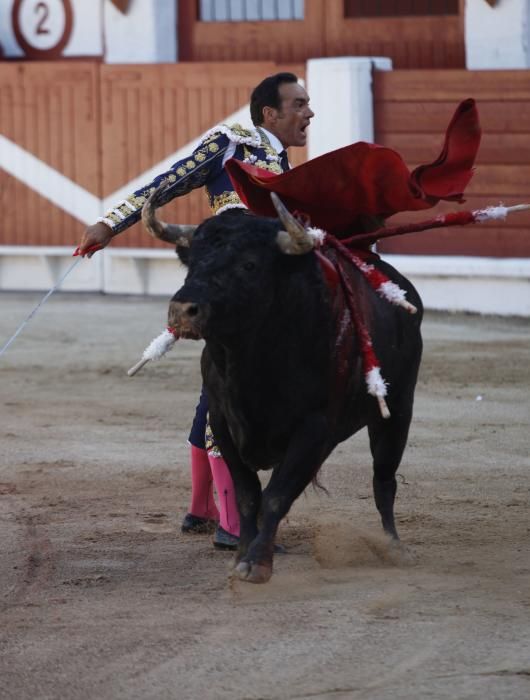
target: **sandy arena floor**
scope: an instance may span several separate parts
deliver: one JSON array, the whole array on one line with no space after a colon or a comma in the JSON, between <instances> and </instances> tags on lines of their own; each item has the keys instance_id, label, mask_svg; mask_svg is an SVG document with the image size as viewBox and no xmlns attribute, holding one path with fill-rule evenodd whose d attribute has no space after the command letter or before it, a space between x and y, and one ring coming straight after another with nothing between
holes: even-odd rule
<instances>
[{"instance_id":1,"label":"sandy arena floor","mask_svg":"<svg viewBox=\"0 0 530 700\"><path fill-rule=\"evenodd\" d=\"M166 299L55 294L0 360L0 514L2 533L0 559L0 698L12 700L286 699L455 700L525 700L530 697L530 596L529 323L523 320L428 314L424 325L425 351L409 445L400 472L396 519L410 556L397 558L382 535L371 493L371 468L365 432L340 445L325 466L321 478L330 495L310 489L294 506L279 535L290 554L276 557L274 579L263 587L229 580L231 554L214 551L208 536L184 536L178 531L190 491L186 439L200 385L199 344L184 340L165 359L130 380L125 373L165 325ZM5 343L42 294L0 294L0 345Z\"/></svg>"}]
</instances>

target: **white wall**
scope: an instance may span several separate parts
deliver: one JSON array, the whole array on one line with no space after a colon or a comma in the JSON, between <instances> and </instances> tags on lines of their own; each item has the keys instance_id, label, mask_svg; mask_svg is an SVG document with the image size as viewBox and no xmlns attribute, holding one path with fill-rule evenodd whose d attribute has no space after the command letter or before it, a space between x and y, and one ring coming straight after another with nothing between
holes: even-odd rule
<instances>
[{"instance_id":1,"label":"white wall","mask_svg":"<svg viewBox=\"0 0 530 700\"><path fill-rule=\"evenodd\" d=\"M389 58L363 57L340 57L338 58L312 59L307 62L307 89L311 99L311 106L315 114L308 132L308 156L312 158L358 141L372 142L374 138L373 122L372 69L385 70L392 70L392 63Z\"/></svg>"},{"instance_id":2,"label":"white wall","mask_svg":"<svg viewBox=\"0 0 530 700\"><path fill-rule=\"evenodd\" d=\"M177 54L177 12L175 0L131 0L126 16L119 12L109 0L105 0L104 12L105 59L106 63L148 63L175 62Z\"/></svg>"},{"instance_id":3,"label":"white wall","mask_svg":"<svg viewBox=\"0 0 530 700\"><path fill-rule=\"evenodd\" d=\"M530 259L499 259L463 257L385 255L384 259L394 266L414 284L421 296L426 309L474 312L484 314L511 315L530 317ZM111 246L90 259L81 260L64 281L61 288L67 291L100 291L105 293L162 295L169 298L182 286L187 270L178 260L172 249L136 249ZM0 246L0 290L46 291L53 287L73 263L72 249L65 247Z\"/></svg>"},{"instance_id":4,"label":"white wall","mask_svg":"<svg viewBox=\"0 0 530 700\"><path fill-rule=\"evenodd\" d=\"M530 0L501 0L493 7L483 0L468 0L465 4L465 25L466 65L469 70L484 69L501 69L530 68Z\"/></svg>"}]
</instances>

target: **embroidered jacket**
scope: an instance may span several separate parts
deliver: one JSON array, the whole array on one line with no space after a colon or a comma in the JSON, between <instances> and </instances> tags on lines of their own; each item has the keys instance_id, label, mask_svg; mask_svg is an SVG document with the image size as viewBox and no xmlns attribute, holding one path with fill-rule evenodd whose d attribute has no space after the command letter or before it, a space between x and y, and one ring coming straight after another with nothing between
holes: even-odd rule
<instances>
[{"instance_id":1,"label":"embroidered jacket","mask_svg":"<svg viewBox=\"0 0 530 700\"><path fill-rule=\"evenodd\" d=\"M116 233L123 231L140 219L142 207L148 197L163 180L168 180L169 186L163 196L162 205L176 197L184 195L196 188L205 187L213 215L231 208L246 208L234 190L223 163L230 157L253 164L276 173L283 173L278 152L272 146L265 132L259 128L247 129L238 124L229 126L222 124L208 131L191 155L173 164L168 171L159 175L150 183L130 195L98 220L108 225Z\"/></svg>"}]
</instances>

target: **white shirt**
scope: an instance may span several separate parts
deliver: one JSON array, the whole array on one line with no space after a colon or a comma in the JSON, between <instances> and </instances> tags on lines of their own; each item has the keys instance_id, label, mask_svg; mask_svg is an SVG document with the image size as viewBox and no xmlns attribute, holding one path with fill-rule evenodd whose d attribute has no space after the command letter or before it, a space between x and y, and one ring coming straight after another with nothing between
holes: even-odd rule
<instances>
[{"instance_id":1,"label":"white shirt","mask_svg":"<svg viewBox=\"0 0 530 700\"><path fill-rule=\"evenodd\" d=\"M283 150L285 150L280 140L273 134L261 126L259 128L263 131L269 140L270 144L276 151L279 155Z\"/></svg>"}]
</instances>

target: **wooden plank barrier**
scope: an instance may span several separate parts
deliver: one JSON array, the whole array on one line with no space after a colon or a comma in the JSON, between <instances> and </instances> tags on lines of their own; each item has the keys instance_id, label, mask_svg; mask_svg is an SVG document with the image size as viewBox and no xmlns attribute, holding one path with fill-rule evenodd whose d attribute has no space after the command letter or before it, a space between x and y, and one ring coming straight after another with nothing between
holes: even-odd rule
<instances>
[{"instance_id":1,"label":"wooden plank barrier","mask_svg":"<svg viewBox=\"0 0 530 700\"><path fill-rule=\"evenodd\" d=\"M85 226L103 213L101 199L111 206L127 194L150 181L148 170L188 145L181 158L191 152L203 132L243 108L246 115L251 89L266 76L281 70L290 70L305 79L305 64L281 65L271 62L252 63L140 65L114 66L90 62L14 63L0 63L0 138L0 155L13 164L14 174L0 164L0 200L4 214L0 235L0 245L75 246ZM162 215L169 220L184 223L197 223L210 214L205 193L198 190L167 205ZM139 223L113 241L113 245L132 247L163 247L146 235ZM307 149L292 149L291 162L295 166L307 158Z\"/></svg>"},{"instance_id":2,"label":"wooden plank barrier","mask_svg":"<svg viewBox=\"0 0 530 700\"><path fill-rule=\"evenodd\" d=\"M472 97L476 100L483 132L475 174L466 191L465 205L445 203L436 209L445 212L462 208L476 209L501 203L509 205L530 201L530 71L465 71L455 70L433 71L409 71L378 72L374 73L375 125L375 142L394 148L402 155L410 168L435 159L441 149L444 132L457 105L461 100ZM382 242L379 247L383 252L407 254L432 254L510 257L530 257L530 211L513 215L505 221L418 233ZM417 221L430 217L428 211L392 217L389 221Z\"/></svg>"},{"instance_id":3,"label":"wooden plank barrier","mask_svg":"<svg viewBox=\"0 0 530 700\"><path fill-rule=\"evenodd\" d=\"M3 216L0 232L0 245L70 245L77 239L80 231L79 222L69 212L68 196L65 192L65 210L56 206L38 192L39 188L59 198L61 185L46 177L37 166L41 164L63 175L97 197L101 197L101 164L99 144L99 107L98 66L94 63L0 63L0 136L8 140L3 147L22 149L11 159L20 172L20 178L14 177L0 167L0 200Z\"/></svg>"}]
</instances>

